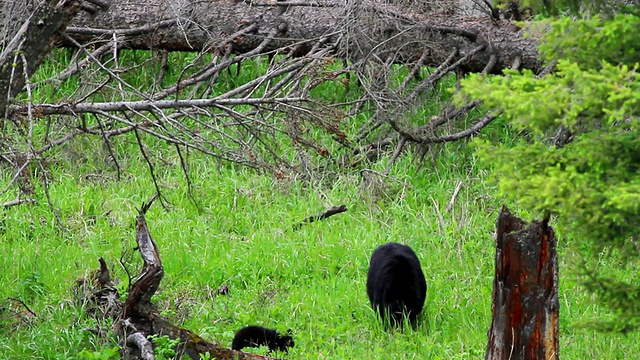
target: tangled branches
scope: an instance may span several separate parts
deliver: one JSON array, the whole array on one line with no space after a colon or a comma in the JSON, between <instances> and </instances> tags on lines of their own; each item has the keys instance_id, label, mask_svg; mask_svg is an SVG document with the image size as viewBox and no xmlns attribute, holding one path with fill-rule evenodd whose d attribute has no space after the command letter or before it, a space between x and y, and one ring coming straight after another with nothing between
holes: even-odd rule
<instances>
[{"instance_id":1,"label":"tangled branches","mask_svg":"<svg viewBox=\"0 0 640 360\"><path fill-rule=\"evenodd\" d=\"M453 25L451 19L457 9L441 8L418 9L420 1L411 4L352 0L343 7L301 3L256 3L255 7L239 4L241 16L232 31L215 37L208 32L199 53L178 53L165 50L131 51L145 39L151 44L161 44L170 28L188 42L196 35L186 25L203 20L192 4L172 15L159 15L159 21L125 29L79 27L61 28L43 42L42 49L59 42L73 50L59 50L54 61L66 65L47 77L40 73L33 79L11 73L12 90L0 96L19 99L5 103L1 139L3 160L14 168L14 175L3 192L19 186L21 196L30 194L30 170L37 166L47 178L46 154L82 136L98 140L108 154L108 162L120 176L118 141L134 140L148 168L162 202L162 189L155 176L157 158L148 150L152 141L167 144L176 151L191 194L188 156L195 151L222 161L239 164L283 178L293 176L310 178L314 173L361 166L363 160L375 158L388 148L394 148L384 176L409 143L424 145L458 140L477 133L497 116L493 113L476 118L468 114L480 104L477 100L456 109L449 102L445 89L453 84L450 74L463 75L484 58L482 73L493 73L505 63L490 36L474 27ZM306 8L328 12L336 19L335 26L309 30L308 37L294 39L290 37L301 32L291 13L298 15ZM24 55L14 67L29 75L41 62L32 63ZM11 43L18 44L14 50L29 52L17 34Z\"/></svg>"}]
</instances>

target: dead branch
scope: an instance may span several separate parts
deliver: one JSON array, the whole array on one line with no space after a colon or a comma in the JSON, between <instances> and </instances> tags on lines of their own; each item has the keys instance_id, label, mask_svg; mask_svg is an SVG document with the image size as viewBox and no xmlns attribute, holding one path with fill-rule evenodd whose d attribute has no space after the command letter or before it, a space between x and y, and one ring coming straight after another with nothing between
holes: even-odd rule
<instances>
[{"instance_id":1,"label":"dead branch","mask_svg":"<svg viewBox=\"0 0 640 360\"><path fill-rule=\"evenodd\" d=\"M137 247L143 260L143 266L138 276L129 289L127 299L122 303L117 289L113 286L107 265L103 258L99 258L100 268L90 273L88 277L79 279L76 283L76 292L88 314L100 321L110 317L115 323L116 333L120 339L124 357L135 356L147 359L155 359L151 342L147 339L150 335L167 336L181 341L175 350L179 357L186 356L191 359L197 360L202 359L200 355L209 354L210 358L225 360L270 359L272 358L233 350L207 341L188 330L177 327L164 319L150 302L160 285L164 272L158 248L150 233L145 216L158 195L156 194L147 202L143 203L136 218L136 237Z\"/></svg>"},{"instance_id":2,"label":"dead branch","mask_svg":"<svg viewBox=\"0 0 640 360\"><path fill-rule=\"evenodd\" d=\"M422 137L400 127L395 120L388 120L394 130L395 129L398 133L409 141L423 144L439 143L455 141L468 137L476 133L497 118L499 114L490 113L478 121L473 125L467 129L453 134L430 138Z\"/></svg>"},{"instance_id":3,"label":"dead branch","mask_svg":"<svg viewBox=\"0 0 640 360\"><path fill-rule=\"evenodd\" d=\"M168 209L168 200L162 195L161 190L158 184L158 181L155 174L154 167L153 163L145 151L143 142L141 140L140 135L136 128L134 128L134 132L139 149L148 166L150 175L153 181L155 189L156 189L156 193L160 199L162 204L165 209Z\"/></svg>"},{"instance_id":4,"label":"dead branch","mask_svg":"<svg viewBox=\"0 0 640 360\"><path fill-rule=\"evenodd\" d=\"M387 165L383 173L385 176L389 175L391 169L393 165L399 157L402 152L404 149L407 142L406 138L402 137L396 146L396 148Z\"/></svg>"},{"instance_id":5,"label":"dead branch","mask_svg":"<svg viewBox=\"0 0 640 360\"><path fill-rule=\"evenodd\" d=\"M316 7L336 7L340 5L327 2L317 1L283 1L273 2L246 0L242 0L247 4L254 6L274 7L281 6L287 6Z\"/></svg>"},{"instance_id":6,"label":"dead branch","mask_svg":"<svg viewBox=\"0 0 640 360\"><path fill-rule=\"evenodd\" d=\"M144 263L140 275L129 291L129 294L123 308L123 318L126 319L151 313L152 311L151 299L157 290L164 274L164 270L159 255L158 249L150 234L146 221L145 214L158 196L157 193L147 202L142 205L136 218L136 240L140 254Z\"/></svg>"},{"instance_id":7,"label":"dead branch","mask_svg":"<svg viewBox=\"0 0 640 360\"><path fill-rule=\"evenodd\" d=\"M89 56L80 61L76 62L72 62L67 68L63 70L56 76L34 84L34 88L49 83L61 83L79 72L84 67L88 66L92 59L93 58L99 58L106 54L110 50L114 47L114 42L109 42L101 46L91 53L90 58Z\"/></svg>"},{"instance_id":8,"label":"dead branch","mask_svg":"<svg viewBox=\"0 0 640 360\"><path fill-rule=\"evenodd\" d=\"M30 318L31 317L37 317L37 314L32 310L29 307L25 302L17 298L13 297L6 298L13 302L18 304L26 311Z\"/></svg>"},{"instance_id":9,"label":"dead branch","mask_svg":"<svg viewBox=\"0 0 640 360\"><path fill-rule=\"evenodd\" d=\"M14 200L3 202L5 203L0 204L1 207L10 207L26 203L35 203L36 200L31 198L25 198L27 199L19 198Z\"/></svg>"},{"instance_id":10,"label":"dead branch","mask_svg":"<svg viewBox=\"0 0 640 360\"><path fill-rule=\"evenodd\" d=\"M346 212L347 208L346 205L341 205L337 206L333 206L325 211L319 214L310 216L306 218L299 223L294 225L293 228L295 230L299 229L303 225L307 223L313 223L311 222L322 220L339 213Z\"/></svg>"},{"instance_id":11,"label":"dead branch","mask_svg":"<svg viewBox=\"0 0 640 360\"><path fill-rule=\"evenodd\" d=\"M445 212L449 212L452 211L453 208L455 203L456 198L463 185L463 183L462 181L458 181L457 185L450 200L450 201L445 209Z\"/></svg>"},{"instance_id":12,"label":"dead branch","mask_svg":"<svg viewBox=\"0 0 640 360\"><path fill-rule=\"evenodd\" d=\"M41 161L37 163L42 172L44 188L44 192L50 209L56 220L56 223L60 229L61 229L66 233L68 231L55 207L50 195L49 188L49 184L50 182L47 173L48 172Z\"/></svg>"},{"instance_id":13,"label":"dead branch","mask_svg":"<svg viewBox=\"0 0 640 360\"><path fill-rule=\"evenodd\" d=\"M155 355L153 349L152 344L143 334L139 332L135 332L130 335L126 338L126 342L127 346L139 348L140 356L143 360L155 360Z\"/></svg>"},{"instance_id":14,"label":"dead branch","mask_svg":"<svg viewBox=\"0 0 640 360\"><path fill-rule=\"evenodd\" d=\"M175 109L199 107L213 107L247 105L282 104L301 102L307 102L307 99L297 98L277 98L263 99L259 98L245 99L227 99L223 98L205 99L175 100L157 100L112 102L98 103L55 104L41 104L35 107L33 111L42 116L55 114L62 115L74 115L86 113L116 112L127 111L151 111L163 109ZM15 114L20 115L27 115L28 109L23 106L11 106L11 115Z\"/></svg>"},{"instance_id":15,"label":"dead branch","mask_svg":"<svg viewBox=\"0 0 640 360\"><path fill-rule=\"evenodd\" d=\"M104 36L109 38L114 35L119 36L134 36L147 34L170 26L176 25L176 19L169 19L150 24L128 29L99 29L84 27L67 27L65 30L66 33L74 35L81 35Z\"/></svg>"},{"instance_id":16,"label":"dead branch","mask_svg":"<svg viewBox=\"0 0 640 360\"><path fill-rule=\"evenodd\" d=\"M0 324L2 324L4 331L13 331L22 326L27 325L34 319L39 316L22 300L14 297L9 297L4 300L0 301Z\"/></svg>"}]
</instances>

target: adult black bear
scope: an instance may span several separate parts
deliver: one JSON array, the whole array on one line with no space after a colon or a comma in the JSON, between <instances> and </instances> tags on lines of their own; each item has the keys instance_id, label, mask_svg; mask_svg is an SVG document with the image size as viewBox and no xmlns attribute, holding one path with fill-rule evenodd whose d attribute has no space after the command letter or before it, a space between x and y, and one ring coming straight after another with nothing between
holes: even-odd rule
<instances>
[{"instance_id":1,"label":"adult black bear","mask_svg":"<svg viewBox=\"0 0 640 360\"><path fill-rule=\"evenodd\" d=\"M264 345L268 346L270 352L277 349L283 352L287 352L288 348L295 346L291 333L291 329L287 330L287 335L281 335L275 330L274 330L259 326L247 326L237 331L232 342L232 350L241 350L245 347L255 347Z\"/></svg>"},{"instance_id":2,"label":"adult black bear","mask_svg":"<svg viewBox=\"0 0 640 360\"><path fill-rule=\"evenodd\" d=\"M426 296L427 285L419 260L413 250L408 246L392 242L380 246L373 252L370 263L367 280L367 293L372 306L380 315L383 321L389 321L391 325L402 325L406 316L411 324L416 324L416 320L423 308Z\"/></svg>"}]
</instances>

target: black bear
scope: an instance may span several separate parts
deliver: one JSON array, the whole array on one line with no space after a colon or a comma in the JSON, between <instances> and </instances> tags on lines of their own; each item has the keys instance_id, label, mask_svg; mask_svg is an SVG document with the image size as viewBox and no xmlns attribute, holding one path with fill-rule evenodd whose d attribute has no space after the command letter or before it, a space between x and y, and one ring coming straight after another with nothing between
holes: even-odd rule
<instances>
[{"instance_id":1,"label":"black bear","mask_svg":"<svg viewBox=\"0 0 640 360\"><path fill-rule=\"evenodd\" d=\"M259 326L247 326L237 331L232 342L232 350L241 350L245 347L256 347L264 345L268 346L270 352L274 351L277 349L283 352L287 352L288 348L295 346L291 333L291 329L287 330L287 335L281 335L275 330Z\"/></svg>"},{"instance_id":2,"label":"black bear","mask_svg":"<svg viewBox=\"0 0 640 360\"><path fill-rule=\"evenodd\" d=\"M419 260L413 250L408 246L392 242L380 246L373 252L370 263L367 280L367 293L372 306L380 315L383 321L388 321L392 325L402 325L406 316L412 325L415 325L418 316L421 312L425 303L427 284Z\"/></svg>"}]
</instances>

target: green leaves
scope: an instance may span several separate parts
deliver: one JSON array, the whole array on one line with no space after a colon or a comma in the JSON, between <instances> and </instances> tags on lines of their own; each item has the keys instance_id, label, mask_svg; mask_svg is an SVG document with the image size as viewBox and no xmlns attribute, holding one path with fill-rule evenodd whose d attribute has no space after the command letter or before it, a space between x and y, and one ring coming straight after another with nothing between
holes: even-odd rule
<instances>
[{"instance_id":1,"label":"green leaves","mask_svg":"<svg viewBox=\"0 0 640 360\"><path fill-rule=\"evenodd\" d=\"M547 22L551 29L545 36L544 41L540 43L539 49L547 60L562 58L578 64L583 68L596 68L602 60L614 64L634 64L640 61L637 32L640 27L640 18L629 14L619 14L608 21L597 16L587 19L576 21L569 17Z\"/></svg>"},{"instance_id":2,"label":"green leaves","mask_svg":"<svg viewBox=\"0 0 640 360\"><path fill-rule=\"evenodd\" d=\"M615 66L604 62L596 69L582 70L579 65L568 60L559 60L555 73L538 79L529 71L525 71L521 74L514 71L506 72L508 76L492 78L488 81L482 76L473 76L464 81L464 95L484 100L485 106L504 110L504 114L518 130L525 130L537 135L547 134L557 130L559 126L564 126L575 131L605 125L610 126L621 121L632 121L627 116L640 114L640 79L637 65L631 68L627 65Z\"/></svg>"},{"instance_id":3,"label":"green leaves","mask_svg":"<svg viewBox=\"0 0 640 360\"><path fill-rule=\"evenodd\" d=\"M502 194L534 214L557 213L557 227L565 234L582 249L589 249L583 255L587 258L606 249L614 249L629 264L638 262L640 247L634 245L640 235L640 130L638 121L640 114L640 78L638 74L640 41L640 17L628 15L619 15L607 20L596 18L576 21L567 18L549 22L550 30L539 47L548 59L558 59L554 73L537 79L530 71L508 71L504 77L489 78L474 76L463 82L464 96L482 99L486 107L501 109L505 118L521 135L512 146L476 140L477 152L481 161L494 169L493 176ZM622 325L601 329L628 329L640 323L640 309L629 302L638 291L637 287L621 282L614 286L604 286L613 282L602 273L595 274L585 269L584 274L588 274L587 287L597 293L599 299L620 317L616 320ZM559 134L565 134L565 139L561 142Z\"/></svg>"}]
</instances>

